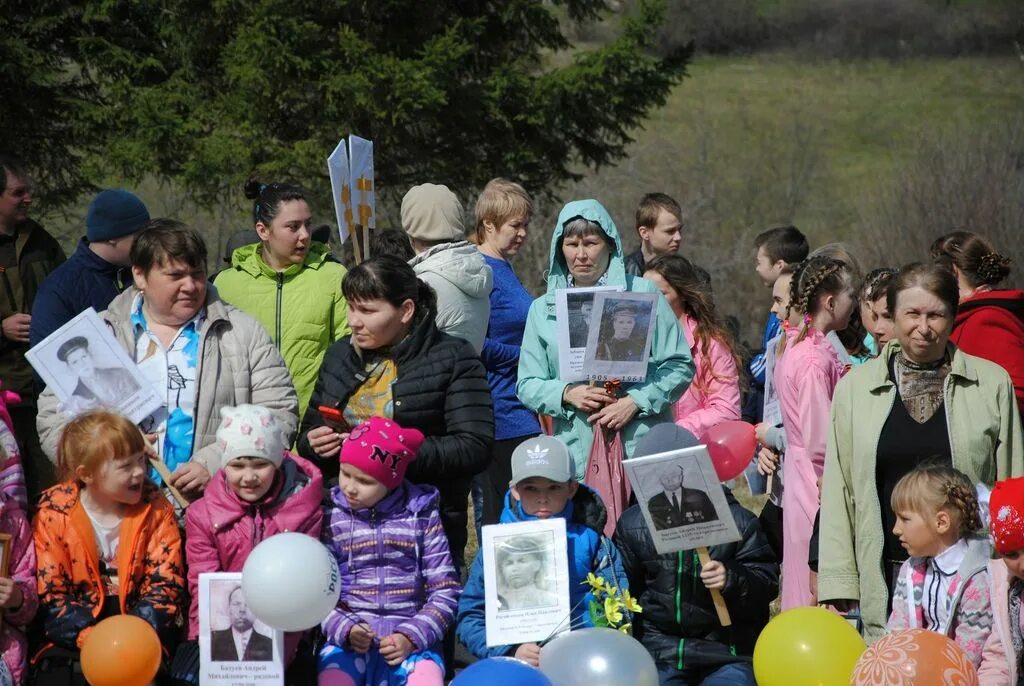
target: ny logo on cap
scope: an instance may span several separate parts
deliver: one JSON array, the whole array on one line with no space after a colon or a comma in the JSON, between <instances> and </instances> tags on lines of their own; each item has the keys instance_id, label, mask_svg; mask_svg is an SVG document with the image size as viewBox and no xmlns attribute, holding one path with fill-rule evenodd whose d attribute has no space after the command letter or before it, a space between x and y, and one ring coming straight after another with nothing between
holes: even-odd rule
<instances>
[{"instance_id":1,"label":"ny logo on cap","mask_svg":"<svg viewBox=\"0 0 1024 686\"><path fill-rule=\"evenodd\" d=\"M399 455L387 452L378 446L374 446L373 450L369 458L372 461L378 461L383 465L393 470L397 469L400 459Z\"/></svg>"}]
</instances>

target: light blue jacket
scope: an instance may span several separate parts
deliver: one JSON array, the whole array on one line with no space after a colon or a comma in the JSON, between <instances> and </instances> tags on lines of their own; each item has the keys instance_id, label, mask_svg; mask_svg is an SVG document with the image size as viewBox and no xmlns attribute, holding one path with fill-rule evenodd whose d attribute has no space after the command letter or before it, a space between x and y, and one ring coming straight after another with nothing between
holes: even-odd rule
<instances>
[{"instance_id":1,"label":"light blue jacket","mask_svg":"<svg viewBox=\"0 0 1024 686\"><path fill-rule=\"evenodd\" d=\"M547 292L531 304L519 360L517 393L523 404L532 410L553 417L554 435L567 444L576 466L576 479L583 480L593 437L592 425L586 421L589 415L561 402L567 383L558 379L559 368L555 300L555 290L568 287L568 269L561 251L562 235L566 224L579 216L597 222L615 243L606 274L608 286L622 286L628 292L659 293L651 282L626 274L620 236L612 218L597 200L581 200L568 203L560 214L551 239ZM694 365L690 349L674 314L664 298L659 295L654 335L646 380L642 383L624 384L623 389L637 404L640 412L621 432L626 458L630 457L637 441L654 425L674 421L672 406L686 390L694 375Z\"/></svg>"}]
</instances>

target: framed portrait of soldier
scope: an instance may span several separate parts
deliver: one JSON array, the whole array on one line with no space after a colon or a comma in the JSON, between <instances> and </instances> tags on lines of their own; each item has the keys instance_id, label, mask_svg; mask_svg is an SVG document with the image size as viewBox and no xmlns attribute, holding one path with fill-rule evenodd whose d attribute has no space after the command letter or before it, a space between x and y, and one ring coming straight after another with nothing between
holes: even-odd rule
<instances>
[{"instance_id":1,"label":"framed portrait of soldier","mask_svg":"<svg viewBox=\"0 0 1024 686\"><path fill-rule=\"evenodd\" d=\"M652 338L656 321L655 314L659 295L655 293L596 293L594 299L592 317L594 325L590 327L584 355L584 366L588 379L599 381L618 379L625 382L643 382L646 378Z\"/></svg>"},{"instance_id":2,"label":"framed portrait of soldier","mask_svg":"<svg viewBox=\"0 0 1024 686\"><path fill-rule=\"evenodd\" d=\"M249 607L242 586L241 572L225 573L204 573L199 575L199 635L201 683L241 684L258 686L282 685L284 681L283 647L284 634L268 626L255 617Z\"/></svg>"},{"instance_id":3,"label":"framed portrait of soldier","mask_svg":"<svg viewBox=\"0 0 1024 686\"><path fill-rule=\"evenodd\" d=\"M733 542L741 538L724 493L705 445L692 447L628 460L623 463L658 553L662 554Z\"/></svg>"},{"instance_id":4,"label":"framed portrait of soldier","mask_svg":"<svg viewBox=\"0 0 1024 686\"><path fill-rule=\"evenodd\" d=\"M541 641L569 628L570 598L565 520L552 519L485 526L482 530L481 552L484 570L486 627L486 638L488 647Z\"/></svg>"},{"instance_id":5,"label":"framed portrait of soldier","mask_svg":"<svg viewBox=\"0 0 1024 686\"><path fill-rule=\"evenodd\" d=\"M163 406L163 402L107 326L93 308L79 314L28 351L25 357L60 401L60 411L72 416L91 409L103 408L116 411L138 423Z\"/></svg>"},{"instance_id":6,"label":"framed portrait of soldier","mask_svg":"<svg viewBox=\"0 0 1024 686\"><path fill-rule=\"evenodd\" d=\"M566 382L588 380L588 375L584 368L584 356L592 324L595 296L602 292L621 292L621 287L592 287L588 288L557 289L555 295L557 336L559 352L559 379Z\"/></svg>"}]
</instances>

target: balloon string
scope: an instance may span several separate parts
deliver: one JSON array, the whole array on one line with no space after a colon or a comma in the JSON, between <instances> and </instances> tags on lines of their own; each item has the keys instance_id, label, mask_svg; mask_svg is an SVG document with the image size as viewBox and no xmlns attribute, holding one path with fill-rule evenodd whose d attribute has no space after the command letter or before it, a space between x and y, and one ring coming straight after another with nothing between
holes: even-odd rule
<instances>
[{"instance_id":1,"label":"balloon string","mask_svg":"<svg viewBox=\"0 0 1024 686\"><path fill-rule=\"evenodd\" d=\"M556 636L562 630L563 626L568 619L569 625L568 629L571 631L574 628L571 620L573 615L587 599L585 595L570 611L569 614L558 623L550 634L544 639L537 644L542 647Z\"/></svg>"}]
</instances>

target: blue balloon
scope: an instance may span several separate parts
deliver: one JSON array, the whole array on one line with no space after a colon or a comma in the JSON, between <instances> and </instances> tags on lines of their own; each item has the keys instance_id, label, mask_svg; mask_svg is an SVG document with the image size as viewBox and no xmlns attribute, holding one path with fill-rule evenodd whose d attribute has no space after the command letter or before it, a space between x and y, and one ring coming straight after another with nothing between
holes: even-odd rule
<instances>
[{"instance_id":1,"label":"blue balloon","mask_svg":"<svg viewBox=\"0 0 1024 686\"><path fill-rule=\"evenodd\" d=\"M519 660L509 657L495 657L476 662L460 673L452 682L452 686L554 686L549 678L539 670Z\"/></svg>"}]
</instances>

